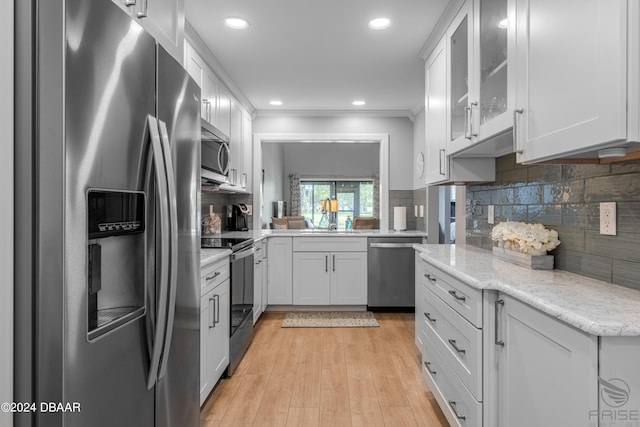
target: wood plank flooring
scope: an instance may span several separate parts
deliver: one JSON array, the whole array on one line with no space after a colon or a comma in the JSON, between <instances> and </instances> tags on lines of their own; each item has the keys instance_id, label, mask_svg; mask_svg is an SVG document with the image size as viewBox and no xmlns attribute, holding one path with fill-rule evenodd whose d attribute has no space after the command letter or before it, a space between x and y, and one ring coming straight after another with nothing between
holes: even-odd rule
<instances>
[{"instance_id":1,"label":"wood plank flooring","mask_svg":"<svg viewBox=\"0 0 640 427\"><path fill-rule=\"evenodd\" d=\"M253 342L231 379L222 379L201 410L201 427L234 426L291 426L295 427L320 426L340 427L345 426L449 426L421 375L419 355L414 343L414 316L410 313L375 313L380 328L280 328L285 313L264 313L256 326Z\"/></svg>"}]
</instances>

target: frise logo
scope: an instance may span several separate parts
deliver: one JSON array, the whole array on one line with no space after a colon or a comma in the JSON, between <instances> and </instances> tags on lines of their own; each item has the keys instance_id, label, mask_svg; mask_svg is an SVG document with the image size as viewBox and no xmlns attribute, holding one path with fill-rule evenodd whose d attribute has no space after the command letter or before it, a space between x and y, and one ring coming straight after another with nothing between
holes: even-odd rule
<instances>
[{"instance_id":1,"label":"frise logo","mask_svg":"<svg viewBox=\"0 0 640 427\"><path fill-rule=\"evenodd\" d=\"M615 408L625 405L629 401L630 388L626 382L618 378L614 378L607 380L599 377L600 393L602 400L609 406Z\"/></svg>"}]
</instances>

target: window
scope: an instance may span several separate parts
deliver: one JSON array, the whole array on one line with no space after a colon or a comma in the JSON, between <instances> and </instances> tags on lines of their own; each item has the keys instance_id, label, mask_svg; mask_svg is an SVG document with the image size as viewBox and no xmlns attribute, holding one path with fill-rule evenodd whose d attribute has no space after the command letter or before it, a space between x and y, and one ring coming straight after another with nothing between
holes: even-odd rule
<instances>
[{"instance_id":1,"label":"window","mask_svg":"<svg viewBox=\"0 0 640 427\"><path fill-rule=\"evenodd\" d=\"M309 219L317 226L320 222L322 216L321 201L327 198L337 198L338 202L338 209L337 218L338 228L344 228L347 217L374 217L373 206L373 181L369 180L365 181L321 181L301 180L300 187L301 198L300 203L302 215Z\"/></svg>"}]
</instances>

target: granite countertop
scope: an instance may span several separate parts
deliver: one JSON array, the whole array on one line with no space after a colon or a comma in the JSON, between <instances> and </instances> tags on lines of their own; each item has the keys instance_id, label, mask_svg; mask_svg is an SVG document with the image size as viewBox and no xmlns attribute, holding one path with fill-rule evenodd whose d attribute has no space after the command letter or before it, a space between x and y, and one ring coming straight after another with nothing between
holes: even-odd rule
<instances>
[{"instance_id":1,"label":"granite countertop","mask_svg":"<svg viewBox=\"0 0 640 427\"><path fill-rule=\"evenodd\" d=\"M202 267L212 263L229 256L233 252L229 249L209 249L201 248L201 255L200 266Z\"/></svg>"},{"instance_id":2,"label":"granite countertop","mask_svg":"<svg viewBox=\"0 0 640 427\"><path fill-rule=\"evenodd\" d=\"M275 236L298 237L318 236L329 237L427 237L427 233L425 232L415 230L399 231L387 230L389 231L373 230L335 230L329 231L322 229L283 229L279 230L261 230L263 236Z\"/></svg>"},{"instance_id":3,"label":"granite countertop","mask_svg":"<svg viewBox=\"0 0 640 427\"><path fill-rule=\"evenodd\" d=\"M424 260L454 277L476 288L500 291L518 299L558 319L592 335L603 336L640 336L640 291L635 290L560 270L532 270L512 264L494 257L491 252L469 246L443 245L428 245L413 245Z\"/></svg>"}]
</instances>

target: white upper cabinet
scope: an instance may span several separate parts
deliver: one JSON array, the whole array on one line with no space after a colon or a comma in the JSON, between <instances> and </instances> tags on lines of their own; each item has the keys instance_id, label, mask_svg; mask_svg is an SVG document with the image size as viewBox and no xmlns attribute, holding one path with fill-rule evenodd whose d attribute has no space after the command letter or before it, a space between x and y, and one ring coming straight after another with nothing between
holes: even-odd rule
<instances>
[{"instance_id":1,"label":"white upper cabinet","mask_svg":"<svg viewBox=\"0 0 640 427\"><path fill-rule=\"evenodd\" d=\"M175 59L182 62L184 43L184 23L185 19L184 10L184 0L111 0L137 20Z\"/></svg>"},{"instance_id":2,"label":"white upper cabinet","mask_svg":"<svg viewBox=\"0 0 640 427\"><path fill-rule=\"evenodd\" d=\"M449 90L448 154L455 154L489 138L505 132L511 128L515 89L509 57L515 50L515 30L509 31L508 0L468 0L462 7L446 32L449 73L448 92Z\"/></svg>"},{"instance_id":3,"label":"white upper cabinet","mask_svg":"<svg viewBox=\"0 0 640 427\"><path fill-rule=\"evenodd\" d=\"M253 162L253 152L252 119L247 113L244 113L242 120L243 150L244 156L243 167L243 171L240 178L240 182L242 189L250 193L252 192Z\"/></svg>"},{"instance_id":4,"label":"white upper cabinet","mask_svg":"<svg viewBox=\"0 0 640 427\"><path fill-rule=\"evenodd\" d=\"M495 177L495 152L485 152L476 157L452 157L457 153L469 148L481 140L502 133L511 126L511 121L504 119L511 117L505 111L510 98L507 85L506 31L497 26L506 16L506 0L486 0L482 2L468 0L462 7L448 28L443 38L436 46L425 63L425 114L426 166L425 181L427 185L455 182L472 182L493 181ZM481 23L479 17L495 23L496 31L487 24ZM481 36L494 42L482 43L475 38ZM498 48L485 47L502 40ZM480 64L492 69L480 73ZM480 52L484 52L486 57L481 60Z\"/></svg>"},{"instance_id":5,"label":"white upper cabinet","mask_svg":"<svg viewBox=\"0 0 640 427\"><path fill-rule=\"evenodd\" d=\"M458 14L454 19L446 33L446 47L449 76L447 83L448 90L447 141L448 154L452 154L468 146L472 138L472 101L470 95L473 91L472 67L473 63L473 4L470 0L465 2Z\"/></svg>"},{"instance_id":6,"label":"white upper cabinet","mask_svg":"<svg viewBox=\"0 0 640 427\"><path fill-rule=\"evenodd\" d=\"M511 128L513 123L512 115L515 97L515 80L513 74L513 60L509 61L510 54L515 54L515 28L509 28L510 17L508 5L508 0L482 0L474 2L474 60L473 75L475 92L472 97L473 119L472 128L477 135L473 136L476 140L481 141L506 131Z\"/></svg>"},{"instance_id":7,"label":"white upper cabinet","mask_svg":"<svg viewBox=\"0 0 640 427\"><path fill-rule=\"evenodd\" d=\"M425 126L426 152L425 179L427 184L436 183L447 180L449 176L448 157L446 152L447 134L447 66L446 41L444 37L438 44L427 60L425 67Z\"/></svg>"},{"instance_id":8,"label":"white upper cabinet","mask_svg":"<svg viewBox=\"0 0 640 427\"><path fill-rule=\"evenodd\" d=\"M518 162L541 161L593 150L609 143L627 139L627 77L638 79L638 75L628 77L627 57L627 0L514 0L516 5L517 57L516 65L517 85L514 136ZM636 51L632 54L637 55L638 40L629 39ZM629 9L637 9L636 5L630 0Z\"/></svg>"}]
</instances>

